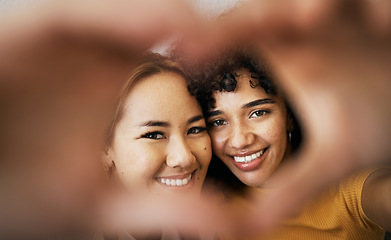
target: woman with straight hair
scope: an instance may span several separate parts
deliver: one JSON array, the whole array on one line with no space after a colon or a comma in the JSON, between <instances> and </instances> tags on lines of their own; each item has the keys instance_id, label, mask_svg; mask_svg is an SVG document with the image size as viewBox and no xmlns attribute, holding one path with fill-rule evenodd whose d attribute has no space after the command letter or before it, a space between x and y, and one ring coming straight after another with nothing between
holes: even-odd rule
<instances>
[{"instance_id":1,"label":"woman with straight hair","mask_svg":"<svg viewBox=\"0 0 391 240\"><path fill-rule=\"evenodd\" d=\"M160 197L189 198L199 197L211 157L211 145L210 138L206 130L206 125L201 108L195 97L188 90L187 75L176 62L158 54L147 53L128 79L119 98L118 106L108 130L103 159L104 168L111 180L122 189L130 192L135 196L142 194L159 199ZM183 239L177 232L167 232L165 228L157 232L127 232L125 228L114 238L123 239Z\"/></svg>"}]
</instances>

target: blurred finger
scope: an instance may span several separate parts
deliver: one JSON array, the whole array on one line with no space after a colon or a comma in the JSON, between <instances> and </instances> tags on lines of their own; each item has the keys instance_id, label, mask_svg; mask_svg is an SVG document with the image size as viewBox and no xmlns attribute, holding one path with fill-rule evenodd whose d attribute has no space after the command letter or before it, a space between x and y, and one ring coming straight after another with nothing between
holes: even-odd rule
<instances>
[{"instance_id":1,"label":"blurred finger","mask_svg":"<svg viewBox=\"0 0 391 240\"><path fill-rule=\"evenodd\" d=\"M368 24L370 31L381 37L390 36L391 30L391 2L387 0L363 0L362 5L364 17Z\"/></svg>"}]
</instances>

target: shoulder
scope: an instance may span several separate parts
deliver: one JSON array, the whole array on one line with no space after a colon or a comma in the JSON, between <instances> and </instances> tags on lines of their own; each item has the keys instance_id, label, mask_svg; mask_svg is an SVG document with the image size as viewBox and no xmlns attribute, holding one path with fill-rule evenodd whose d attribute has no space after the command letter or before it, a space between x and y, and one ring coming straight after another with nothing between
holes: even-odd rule
<instances>
[{"instance_id":1,"label":"shoulder","mask_svg":"<svg viewBox=\"0 0 391 240\"><path fill-rule=\"evenodd\" d=\"M382 230L382 228L367 215L366 203L373 201L367 198L372 194L367 190L372 188L368 185L373 185L374 181L378 178L379 174L387 169L382 168L377 169L371 169L359 172L350 176L341 182L339 185L335 196L338 201L345 205L346 210L349 215L348 216L362 227L371 230ZM368 204L372 205L373 203Z\"/></svg>"},{"instance_id":2,"label":"shoulder","mask_svg":"<svg viewBox=\"0 0 391 240\"><path fill-rule=\"evenodd\" d=\"M391 168L381 168L373 172L367 179L363 187L362 196L362 204L363 210L367 216L377 224L383 228L389 231L391 230Z\"/></svg>"}]
</instances>

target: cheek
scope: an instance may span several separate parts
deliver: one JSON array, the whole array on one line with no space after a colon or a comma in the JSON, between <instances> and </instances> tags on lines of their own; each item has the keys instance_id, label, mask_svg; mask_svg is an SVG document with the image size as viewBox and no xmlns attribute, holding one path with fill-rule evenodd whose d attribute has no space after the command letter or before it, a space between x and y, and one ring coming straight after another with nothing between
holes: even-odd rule
<instances>
[{"instance_id":1,"label":"cheek","mask_svg":"<svg viewBox=\"0 0 391 240\"><path fill-rule=\"evenodd\" d=\"M275 148L284 148L286 147L287 137L286 122L282 119L276 119L274 120L269 122L269 123L259 130L259 132L263 139L266 141ZM280 151L284 151L284 149L280 149Z\"/></svg>"},{"instance_id":2,"label":"cheek","mask_svg":"<svg viewBox=\"0 0 391 240\"><path fill-rule=\"evenodd\" d=\"M192 152L195 156L197 160L200 164L202 169L207 169L209 165L211 159L212 153L211 141L209 137L210 136L207 136L200 139L194 140L196 141L189 142L189 146L191 146L191 150Z\"/></svg>"},{"instance_id":3,"label":"cheek","mask_svg":"<svg viewBox=\"0 0 391 240\"><path fill-rule=\"evenodd\" d=\"M160 151L160 148L155 147L151 147L145 144L129 144L121 154L117 154L115 160L117 173L121 181L128 183L128 185L140 184L144 185L148 183L148 180L152 179L155 174L160 168L164 161L164 150Z\"/></svg>"},{"instance_id":4,"label":"cheek","mask_svg":"<svg viewBox=\"0 0 391 240\"><path fill-rule=\"evenodd\" d=\"M218 156L220 157L223 154L225 142L227 141L227 138L222 132L218 133L211 132L210 135L211 136L213 152Z\"/></svg>"}]
</instances>

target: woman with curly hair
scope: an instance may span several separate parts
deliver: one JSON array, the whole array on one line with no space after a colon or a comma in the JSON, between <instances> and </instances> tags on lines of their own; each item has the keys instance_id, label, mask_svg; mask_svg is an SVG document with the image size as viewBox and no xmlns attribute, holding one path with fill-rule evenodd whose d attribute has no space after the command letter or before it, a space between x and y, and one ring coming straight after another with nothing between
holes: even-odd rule
<instances>
[{"instance_id":1,"label":"woman with curly hair","mask_svg":"<svg viewBox=\"0 0 391 240\"><path fill-rule=\"evenodd\" d=\"M261 62L257 56L247 49L231 49L210 62L204 63L202 67L203 71L193 73L191 88L196 95L202 105L212 142L212 148L216 159L212 160L209 174L218 178L217 182L226 182L228 187L235 181L218 172L224 167L215 162L221 160L224 164L246 188L266 193L270 190L267 184L270 179L283 164L292 161L292 154L299 148L301 140L301 130L282 92L275 84L265 64ZM368 171L353 176L342 182L337 186L331 188L309 204L305 208L300 215L284 223L280 231L276 231L272 239L384 239L384 230L391 230L391 200L391 177L390 170L381 169L374 171Z\"/></svg>"}]
</instances>

